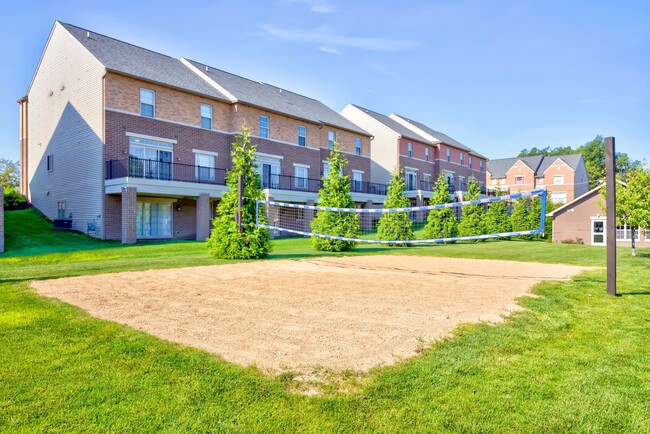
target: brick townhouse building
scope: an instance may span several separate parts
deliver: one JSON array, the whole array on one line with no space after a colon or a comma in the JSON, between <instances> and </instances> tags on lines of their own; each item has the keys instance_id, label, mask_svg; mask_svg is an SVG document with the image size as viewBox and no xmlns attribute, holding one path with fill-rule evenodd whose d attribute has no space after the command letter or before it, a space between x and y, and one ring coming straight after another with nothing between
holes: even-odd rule
<instances>
[{"instance_id":1,"label":"brick townhouse building","mask_svg":"<svg viewBox=\"0 0 650 434\"><path fill-rule=\"evenodd\" d=\"M72 218L72 228L103 239L120 239L127 244L142 239L206 239L216 204L226 190L225 174L231 165L231 144L244 124L252 130L252 142L257 145L256 165L267 197L282 201L315 203L323 174L328 170L325 161L335 140L341 145L349 162L353 200L361 207L383 202L386 187L371 183L370 134L321 102L271 85L247 79L192 60L174 58L74 26L56 21L26 96L20 99L22 191L37 208L50 218ZM297 220L291 226L309 224L297 214L273 217Z\"/></svg>"},{"instance_id":2,"label":"brick townhouse building","mask_svg":"<svg viewBox=\"0 0 650 434\"><path fill-rule=\"evenodd\" d=\"M470 177L475 177L484 188L486 179L486 158L477 152L448 136L421 123L396 114L386 115L349 103L341 112L342 115L372 134L371 151L371 181L379 183L387 183L391 173L398 167L402 170L407 184L405 194L415 203L422 204L432 196L433 185L440 174L446 175L450 188L450 192L461 197Z\"/></svg>"},{"instance_id":3,"label":"brick townhouse building","mask_svg":"<svg viewBox=\"0 0 650 434\"><path fill-rule=\"evenodd\" d=\"M531 191L537 189L546 189L552 202L556 204L565 204L586 193L589 189L589 181L583 157L579 154L556 156L535 156L510 158L490 160L487 167L488 177L488 188L493 189L498 188L505 193L515 193L521 191Z\"/></svg>"}]
</instances>

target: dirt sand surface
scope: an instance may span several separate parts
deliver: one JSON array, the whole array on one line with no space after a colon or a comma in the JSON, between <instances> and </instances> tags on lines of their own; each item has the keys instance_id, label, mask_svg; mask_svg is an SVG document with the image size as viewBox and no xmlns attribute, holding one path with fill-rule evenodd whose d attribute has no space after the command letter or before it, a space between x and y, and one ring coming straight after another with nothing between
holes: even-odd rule
<instances>
[{"instance_id":1,"label":"dirt sand surface","mask_svg":"<svg viewBox=\"0 0 650 434\"><path fill-rule=\"evenodd\" d=\"M586 268L582 267L548 264L409 256L358 256L250 262L222 265L84 276L32 282L39 293L79 306L94 316L128 325L159 337L206 350L234 363L281 371L318 366L336 370L351 369L363 371L377 365L390 364L417 353L421 344L448 334L458 323L482 321L498 322L509 312L517 308L514 299L527 293L531 286L542 280L568 279Z\"/></svg>"}]
</instances>

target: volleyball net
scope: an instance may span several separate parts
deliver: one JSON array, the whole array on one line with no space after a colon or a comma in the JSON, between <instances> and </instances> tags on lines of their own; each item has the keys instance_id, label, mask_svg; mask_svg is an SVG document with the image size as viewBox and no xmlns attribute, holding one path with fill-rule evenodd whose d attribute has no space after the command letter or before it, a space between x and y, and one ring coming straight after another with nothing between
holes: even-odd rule
<instances>
[{"instance_id":1,"label":"volleyball net","mask_svg":"<svg viewBox=\"0 0 650 434\"><path fill-rule=\"evenodd\" d=\"M267 228L278 236L304 236L362 243L387 244L423 244L543 235L545 227L546 201L546 190L535 190L530 192L521 192L502 196L484 197L474 200L398 208L385 208L380 204L371 207L339 208L264 200L256 200L256 226ZM313 223L316 218L327 218L331 230L314 230L313 227L323 227ZM526 207L525 211L520 212L522 207ZM520 211L514 211L519 205Z\"/></svg>"}]
</instances>

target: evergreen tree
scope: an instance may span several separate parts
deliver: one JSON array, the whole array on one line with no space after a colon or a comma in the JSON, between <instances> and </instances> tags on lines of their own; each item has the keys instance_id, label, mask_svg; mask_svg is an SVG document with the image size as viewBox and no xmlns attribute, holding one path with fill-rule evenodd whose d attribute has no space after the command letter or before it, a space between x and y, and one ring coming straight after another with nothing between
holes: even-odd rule
<instances>
[{"instance_id":1,"label":"evergreen tree","mask_svg":"<svg viewBox=\"0 0 650 434\"><path fill-rule=\"evenodd\" d=\"M401 213L384 213L380 219L377 227L379 239L386 240L411 240L414 238L412 228L413 222L410 220L408 211ZM409 200L403 193L406 186L406 182L401 175L401 170L393 173L387 187L387 198L384 203L384 208L404 208L409 206ZM398 246L407 247L411 244L389 244L392 246Z\"/></svg>"},{"instance_id":2,"label":"evergreen tree","mask_svg":"<svg viewBox=\"0 0 650 434\"><path fill-rule=\"evenodd\" d=\"M535 229L539 228L540 224L540 220L542 204L541 197L537 196L530 200L528 212L528 222L527 229ZM529 237L531 239L540 239L543 237L540 235L534 235Z\"/></svg>"},{"instance_id":3,"label":"evergreen tree","mask_svg":"<svg viewBox=\"0 0 650 434\"><path fill-rule=\"evenodd\" d=\"M458 233L458 222L453 210L450 208L446 208L429 211L427 222L424 228L424 237L428 239L441 238L447 238L456 237ZM449 187L447 179L442 173L436 181L434 186L433 195L430 201L431 204L441 204L450 203Z\"/></svg>"},{"instance_id":4,"label":"evergreen tree","mask_svg":"<svg viewBox=\"0 0 650 434\"><path fill-rule=\"evenodd\" d=\"M345 157L341 154L339 144L335 142L328 159L329 171L328 175L323 178L323 187L319 191L318 205L326 207L349 208L355 208L351 197L350 188L350 180L348 174L343 174L343 170L347 164ZM360 234L360 222L357 213L322 211L318 211L316 216L310 224L313 233L351 238L358 238ZM313 246L318 250L335 252L350 251L356 246L355 242L312 237L311 241Z\"/></svg>"},{"instance_id":5,"label":"evergreen tree","mask_svg":"<svg viewBox=\"0 0 650 434\"><path fill-rule=\"evenodd\" d=\"M462 207L462 213L460 222L458 227L460 236L470 236L481 235L485 233L485 214L484 205L480 204L475 204ZM467 193L464 198L464 200L475 200L479 198L480 194L480 187L476 178L470 176L467 189Z\"/></svg>"},{"instance_id":6,"label":"evergreen tree","mask_svg":"<svg viewBox=\"0 0 650 434\"><path fill-rule=\"evenodd\" d=\"M486 232L490 234L508 232L510 231L510 219L508 213L508 206L505 200L490 203L485 218L485 226ZM494 191L495 196L500 196L502 193L497 186ZM503 237L507 239L510 237Z\"/></svg>"},{"instance_id":7,"label":"evergreen tree","mask_svg":"<svg viewBox=\"0 0 650 434\"><path fill-rule=\"evenodd\" d=\"M510 222L512 231L521 231L530 229L529 226L529 221L528 198L521 198L514 201L513 209L510 218ZM524 239L531 239L527 235Z\"/></svg>"},{"instance_id":8,"label":"evergreen tree","mask_svg":"<svg viewBox=\"0 0 650 434\"><path fill-rule=\"evenodd\" d=\"M229 191L224 193L217 209L218 216L213 220L213 228L207 242L210 254L215 257L225 259L257 259L267 257L270 250L270 243L268 230L255 226L256 204L255 200L263 198L259 178L254 169L254 153L257 147L250 143L250 129L243 127L242 133L236 136L236 140L232 145L231 153L233 165L232 169L228 171L226 178ZM242 209L242 218L243 230L240 234L235 218L238 196L238 175L243 175L243 189L244 197Z\"/></svg>"}]
</instances>

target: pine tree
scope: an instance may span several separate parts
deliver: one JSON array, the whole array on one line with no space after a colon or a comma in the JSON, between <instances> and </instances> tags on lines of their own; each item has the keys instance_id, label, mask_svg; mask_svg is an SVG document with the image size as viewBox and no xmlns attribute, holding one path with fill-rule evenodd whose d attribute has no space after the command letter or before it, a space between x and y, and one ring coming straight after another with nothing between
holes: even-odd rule
<instances>
[{"instance_id":1,"label":"pine tree","mask_svg":"<svg viewBox=\"0 0 650 434\"><path fill-rule=\"evenodd\" d=\"M458 222L453 210L449 208L430 210L424 230L424 237L428 239L443 238L449 238L456 237L458 233ZM447 179L442 173L436 181L434 187L433 195L430 201L431 204L443 204L451 202L449 195L449 187Z\"/></svg>"},{"instance_id":2,"label":"pine tree","mask_svg":"<svg viewBox=\"0 0 650 434\"><path fill-rule=\"evenodd\" d=\"M540 220L542 204L541 197L537 196L530 200L528 212L528 222L527 229L531 230L536 229L540 227ZM542 235L531 235L529 239L542 239Z\"/></svg>"},{"instance_id":3,"label":"pine tree","mask_svg":"<svg viewBox=\"0 0 650 434\"><path fill-rule=\"evenodd\" d=\"M467 205L462 208L462 214L459 226L459 236L470 236L481 235L485 233L485 212L483 204L477 204L475 205ZM475 200L479 198L480 194L480 187L477 180L473 177L470 177L467 189L467 193L464 198L464 200Z\"/></svg>"},{"instance_id":4,"label":"pine tree","mask_svg":"<svg viewBox=\"0 0 650 434\"><path fill-rule=\"evenodd\" d=\"M486 232L490 234L501 233L510 231L510 219L508 213L508 206L506 202L502 200L490 203L485 218L485 226ZM500 196L502 192L497 186L494 192L495 196ZM504 239L508 239L510 237L504 237Z\"/></svg>"},{"instance_id":5,"label":"pine tree","mask_svg":"<svg viewBox=\"0 0 650 434\"><path fill-rule=\"evenodd\" d=\"M411 240L414 238L412 228L413 222L410 220L408 211L401 213L384 213L380 219L377 227L379 239L386 240ZM404 208L409 206L409 200L403 193L407 184L399 171L393 173L387 187L387 198L384 203L384 208ZM411 244L401 244L389 244L392 246L397 246L406 247Z\"/></svg>"},{"instance_id":6,"label":"pine tree","mask_svg":"<svg viewBox=\"0 0 650 434\"><path fill-rule=\"evenodd\" d=\"M355 208L351 196L349 175L343 174L343 170L347 164L345 157L341 154L339 144L335 142L328 159L329 171L328 176L323 178L323 187L319 191L318 205L326 207L349 208ZM360 234L360 222L357 213L324 211L318 211L316 216L311 223L312 232L320 234L350 238L358 238ZM313 246L318 250L335 252L350 251L356 246L355 242L330 239L316 237L312 237L311 241Z\"/></svg>"},{"instance_id":7,"label":"pine tree","mask_svg":"<svg viewBox=\"0 0 650 434\"><path fill-rule=\"evenodd\" d=\"M213 220L213 228L207 242L208 249L212 256L224 259L257 259L267 257L270 250L270 243L268 230L255 226L256 204L255 200L263 198L259 179L254 170L254 153L257 147L250 143L250 129L243 127L241 134L236 135L236 140L232 145L231 153L233 165L232 169L228 171L226 178L229 191L224 193L217 209L218 216ZM244 197L242 209L242 217L243 231L239 233L235 215L237 209L238 189L238 176L243 174L244 192Z\"/></svg>"},{"instance_id":8,"label":"pine tree","mask_svg":"<svg viewBox=\"0 0 650 434\"><path fill-rule=\"evenodd\" d=\"M513 209L510 218L510 222L512 231L523 231L529 229L529 221L528 198L521 198L514 201ZM527 236L523 236L524 239L531 239Z\"/></svg>"}]
</instances>

